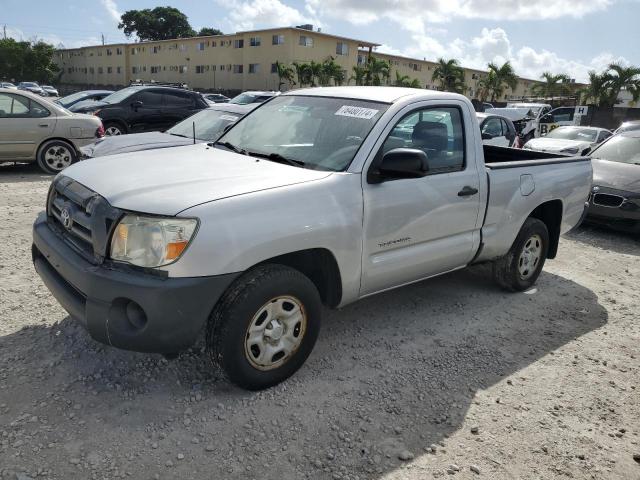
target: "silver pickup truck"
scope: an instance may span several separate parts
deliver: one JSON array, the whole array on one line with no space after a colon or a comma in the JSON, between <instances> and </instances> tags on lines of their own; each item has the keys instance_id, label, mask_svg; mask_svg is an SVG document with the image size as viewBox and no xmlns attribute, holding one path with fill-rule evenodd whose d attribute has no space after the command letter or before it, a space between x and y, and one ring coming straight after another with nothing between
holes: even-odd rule
<instances>
[{"instance_id":1,"label":"silver pickup truck","mask_svg":"<svg viewBox=\"0 0 640 480\"><path fill-rule=\"evenodd\" d=\"M364 297L481 262L492 262L496 283L511 291L524 291L536 281L546 259L556 257L560 235L581 222L593 175L589 157L571 157L484 145L473 108L464 96L432 91L384 87L338 87L300 90L273 98L239 121L214 144L202 144L93 159L71 166L53 180L44 211L36 220L33 233L33 262L44 282L67 311L85 325L94 340L125 349L175 355L204 335L211 360L235 383L247 389L261 389L282 381L299 369L312 350L320 329L322 304L338 308Z\"/></svg>"}]
</instances>

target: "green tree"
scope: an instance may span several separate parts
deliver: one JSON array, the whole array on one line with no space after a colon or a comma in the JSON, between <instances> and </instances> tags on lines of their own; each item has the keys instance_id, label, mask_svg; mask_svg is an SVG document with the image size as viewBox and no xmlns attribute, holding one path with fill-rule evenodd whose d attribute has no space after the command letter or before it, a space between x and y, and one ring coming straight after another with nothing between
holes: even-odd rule
<instances>
[{"instance_id":1,"label":"green tree","mask_svg":"<svg viewBox=\"0 0 640 480\"><path fill-rule=\"evenodd\" d=\"M198 31L197 36L210 36L223 35L223 33L221 30L214 28L207 27L203 27Z\"/></svg>"},{"instance_id":2,"label":"green tree","mask_svg":"<svg viewBox=\"0 0 640 480\"><path fill-rule=\"evenodd\" d=\"M53 61L53 57L55 53L55 48L51 45L41 41L35 42L19 42L11 38L0 39L0 79L15 80L15 81L28 80L37 81L43 83L49 83L56 78L59 71L58 67Z\"/></svg>"},{"instance_id":3,"label":"green tree","mask_svg":"<svg viewBox=\"0 0 640 480\"><path fill-rule=\"evenodd\" d=\"M126 11L121 17L121 21L118 25L118 29L122 29L127 37L131 37L134 33L140 41L161 40L190 37L194 36L195 32L189 23L186 15L176 8L170 7L157 7L153 9L133 10Z\"/></svg>"},{"instance_id":4,"label":"green tree","mask_svg":"<svg viewBox=\"0 0 640 480\"><path fill-rule=\"evenodd\" d=\"M278 90L281 90L282 86L287 83L291 86L296 84L294 77L295 73L294 68L288 65L282 63L276 60L276 72L278 76L279 81Z\"/></svg>"},{"instance_id":5,"label":"green tree","mask_svg":"<svg viewBox=\"0 0 640 480\"><path fill-rule=\"evenodd\" d=\"M422 88L422 87L418 79L412 79L407 75L401 75L396 69L395 74L395 79L393 82L393 86L401 87L416 88Z\"/></svg>"},{"instance_id":6,"label":"green tree","mask_svg":"<svg viewBox=\"0 0 640 480\"><path fill-rule=\"evenodd\" d=\"M466 89L464 74L464 70L456 59L445 60L444 58L438 58L437 65L432 75L432 80L440 83L441 88L446 91L458 93L463 93Z\"/></svg>"},{"instance_id":7,"label":"green tree","mask_svg":"<svg viewBox=\"0 0 640 480\"><path fill-rule=\"evenodd\" d=\"M492 102L502 97L506 88L510 88L514 91L517 86L518 79L509 61L500 66L499 66L492 62L488 64L488 74L477 83L480 88L481 100L485 101L487 97L490 96Z\"/></svg>"},{"instance_id":8,"label":"green tree","mask_svg":"<svg viewBox=\"0 0 640 480\"><path fill-rule=\"evenodd\" d=\"M618 96L622 90L628 91L632 96L632 103L640 101L640 68L632 66L626 67L616 63L613 63L608 66L607 74L609 79L608 84L610 91L608 97L609 106L615 105L618 101Z\"/></svg>"},{"instance_id":9,"label":"green tree","mask_svg":"<svg viewBox=\"0 0 640 480\"><path fill-rule=\"evenodd\" d=\"M562 96L570 94L569 82L570 78L567 74L557 74L555 75L549 72L544 72L541 76L542 81L544 82L535 84L531 89L531 91L534 95L545 98L550 98L552 99L557 96Z\"/></svg>"},{"instance_id":10,"label":"green tree","mask_svg":"<svg viewBox=\"0 0 640 480\"><path fill-rule=\"evenodd\" d=\"M342 67L336 62L334 58L330 56L322 62L321 73L319 80L320 85L325 86L329 85L329 84L332 79L335 85L341 85L344 83L346 75Z\"/></svg>"},{"instance_id":11,"label":"green tree","mask_svg":"<svg viewBox=\"0 0 640 480\"><path fill-rule=\"evenodd\" d=\"M391 72L391 65L389 61L372 56L367 57L366 70L364 84L367 85L379 86L388 84Z\"/></svg>"},{"instance_id":12,"label":"green tree","mask_svg":"<svg viewBox=\"0 0 640 480\"><path fill-rule=\"evenodd\" d=\"M367 72L366 66L354 66L353 69L353 74L349 79L349 81L354 80L355 84L359 86L364 85L365 79Z\"/></svg>"},{"instance_id":13,"label":"green tree","mask_svg":"<svg viewBox=\"0 0 640 480\"><path fill-rule=\"evenodd\" d=\"M580 101L586 103L598 106L607 106L610 102L610 97L611 93L610 84L611 79L610 75L606 72L599 74L593 70L588 73L589 77L589 81L587 86L579 91L580 95Z\"/></svg>"},{"instance_id":14,"label":"green tree","mask_svg":"<svg viewBox=\"0 0 640 480\"><path fill-rule=\"evenodd\" d=\"M292 64L297 78L297 82L300 87L313 84L313 74L310 63L298 62L293 62Z\"/></svg>"}]
</instances>

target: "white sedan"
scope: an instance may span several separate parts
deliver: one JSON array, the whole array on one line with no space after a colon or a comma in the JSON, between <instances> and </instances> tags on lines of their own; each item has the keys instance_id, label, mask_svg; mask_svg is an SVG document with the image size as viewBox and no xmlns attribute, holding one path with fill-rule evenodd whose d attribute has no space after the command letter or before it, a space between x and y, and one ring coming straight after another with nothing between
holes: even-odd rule
<instances>
[{"instance_id":1,"label":"white sedan","mask_svg":"<svg viewBox=\"0 0 640 480\"><path fill-rule=\"evenodd\" d=\"M555 153L561 153L571 155L587 155L591 149L612 135L612 132L606 129L595 127L561 126L551 131L543 137L535 138L528 141L523 148L532 150Z\"/></svg>"}]
</instances>

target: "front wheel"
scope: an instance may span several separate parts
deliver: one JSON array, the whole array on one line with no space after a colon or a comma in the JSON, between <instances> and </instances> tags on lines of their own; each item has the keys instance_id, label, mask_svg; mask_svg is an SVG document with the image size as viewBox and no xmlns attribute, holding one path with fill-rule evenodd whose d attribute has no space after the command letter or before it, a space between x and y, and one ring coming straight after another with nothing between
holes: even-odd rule
<instances>
[{"instance_id":1,"label":"front wheel","mask_svg":"<svg viewBox=\"0 0 640 480\"><path fill-rule=\"evenodd\" d=\"M321 320L321 300L315 285L302 273L294 269L280 265L263 265L249 271L235 281L215 307L210 317L207 332L207 349L214 364L220 367L229 380L239 386L251 390L259 390L278 384L296 372L303 364L313 349L319 332Z\"/></svg>"},{"instance_id":2,"label":"front wheel","mask_svg":"<svg viewBox=\"0 0 640 480\"><path fill-rule=\"evenodd\" d=\"M493 277L500 286L509 291L523 291L529 288L535 283L541 272L546 259L549 245L549 236L547 227L541 220L534 218L527 218L508 253L493 263Z\"/></svg>"},{"instance_id":3,"label":"front wheel","mask_svg":"<svg viewBox=\"0 0 640 480\"><path fill-rule=\"evenodd\" d=\"M104 123L105 135L110 136L114 136L123 135L127 133L123 126L119 123L115 122L108 122Z\"/></svg>"}]
</instances>

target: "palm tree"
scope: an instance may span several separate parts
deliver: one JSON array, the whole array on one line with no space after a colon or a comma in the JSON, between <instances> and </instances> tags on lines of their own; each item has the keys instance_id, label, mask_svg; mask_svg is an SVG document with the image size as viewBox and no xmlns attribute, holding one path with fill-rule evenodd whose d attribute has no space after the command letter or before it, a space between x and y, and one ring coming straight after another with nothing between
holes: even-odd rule
<instances>
[{"instance_id":1,"label":"palm tree","mask_svg":"<svg viewBox=\"0 0 640 480\"><path fill-rule=\"evenodd\" d=\"M396 78L392 85L400 87L405 87L409 86L410 82L411 81L409 76L407 75L401 75L396 69L395 74Z\"/></svg>"},{"instance_id":2,"label":"palm tree","mask_svg":"<svg viewBox=\"0 0 640 480\"><path fill-rule=\"evenodd\" d=\"M364 85L365 79L367 72L367 70L365 66L354 66L353 69L353 74L349 79L349 81L354 80L355 84L359 86Z\"/></svg>"},{"instance_id":3,"label":"palm tree","mask_svg":"<svg viewBox=\"0 0 640 480\"><path fill-rule=\"evenodd\" d=\"M625 67L617 63L613 63L608 66L608 73L609 77L610 93L609 98L611 107L616 104L619 95L622 90L628 91L632 96L634 103L640 100L640 68L631 66L629 67Z\"/></svg>"},{"instance_id":4,"label":"palm tree","mask_svg":"<svg viewBox=\"0 0 640 480\"><path fill-rule=\"evenodd\" d=\"M278 90L280 91L283 85L287 83L291 86L295 85L296 83L294 80L295 71L291 66L284 64L276 60L276 72L278 76L279 81Z\"/></svg>"},{"instance_id":5,"label":"palm tree","mask_svg":"<svg viewBox=\"0 0 640 480\"><path fill-rule=\"evenodd\" d=\"M514 91L517 86L518 79L509 61L500 66L498 66L492 62L488 64L488 74L478 82L481 94L481 100L486 100L486 97L490 95L491 101L495 101L502 96L506 88L510 88Z\"/></svg>"},{"instance_id":6,"label":"palm tree","mask_svg":"<svg viewBox=\"0 0 640 480\"><path fill-rule=\"evenodd\" d=\"M319 83L324 86L329 85L329 81L333 80L335 85L341 85L344 81L346 76L344 71L340 65L336 63L334 58L330 56L322 63L321 76Z\"/></svg>"},{"instance_id":7,"label":"palm tree","mask_svg":"<svg viewBox=\"0 0 640 480\"><path fill-rule=\"evenodd\" d=\"M592 104L598 106L606 106L610 101L611 93L610 86L611 76L606 72L599 74L593 70L588 73L589 77L588 86L580 90L581 102Z\"/></svg>"},{"instance_id":8,"label":"palm tree","mask_svg":"<svg viewBox=\"0 0 640 480\"><path fill-rule=\"evenodd\" d=\"M437 65L432 75L432 80L440 83L440 87L445 91L460 93L463 93L466 89L464 77L464 70L456 59L445 60L444 58L438 58Z\"/></svg>"},{"instance_id":9,"label":"palm tree","mask_svg":"<svg viewBox=\"0 0 640 480\"><path fill-rule=\"evenodd\" d=\"M418 89L422 88L422 87L419 80L418 79L414 79L409 83L408 87L411 88L418 88Z\"/></svg>"},{"instance_id":10,"label":"palm tree","mask_svg":"<svg viewBox=\"0 0 640 480\"><path fill-rule=\"evenodd\" d=\"M570 77L565 74L559 74L555 75L549 72L543 72L541 76L544 82L535 84L531 90L533 94L540 97L553 99L556 96L568 95L570 91L568 84Z\"/></svg>"},{"instance_id":11,"label":"palm tree","mask_svg":"<svg viewBox=\"0 0 640 480\"><path fill-rule=\"evenodd\" d=\"M377 58L369 55L366 67L365 81L365 85L371 85L378 86L388 84L391 70L391 65L389 61Z\"/></svg>"},{"instance_id":12,"label":"palm tree","mask_svg":"<svg viewBox=\"0 0 640 480\"><path fill-rule=\"evenodd\" d=\"M313 77L312 70L310 64L306 63L293 62L293 67L297 76L298 84L302 87L306 85L313 85Z\"/></svg>"}]
</instances>

